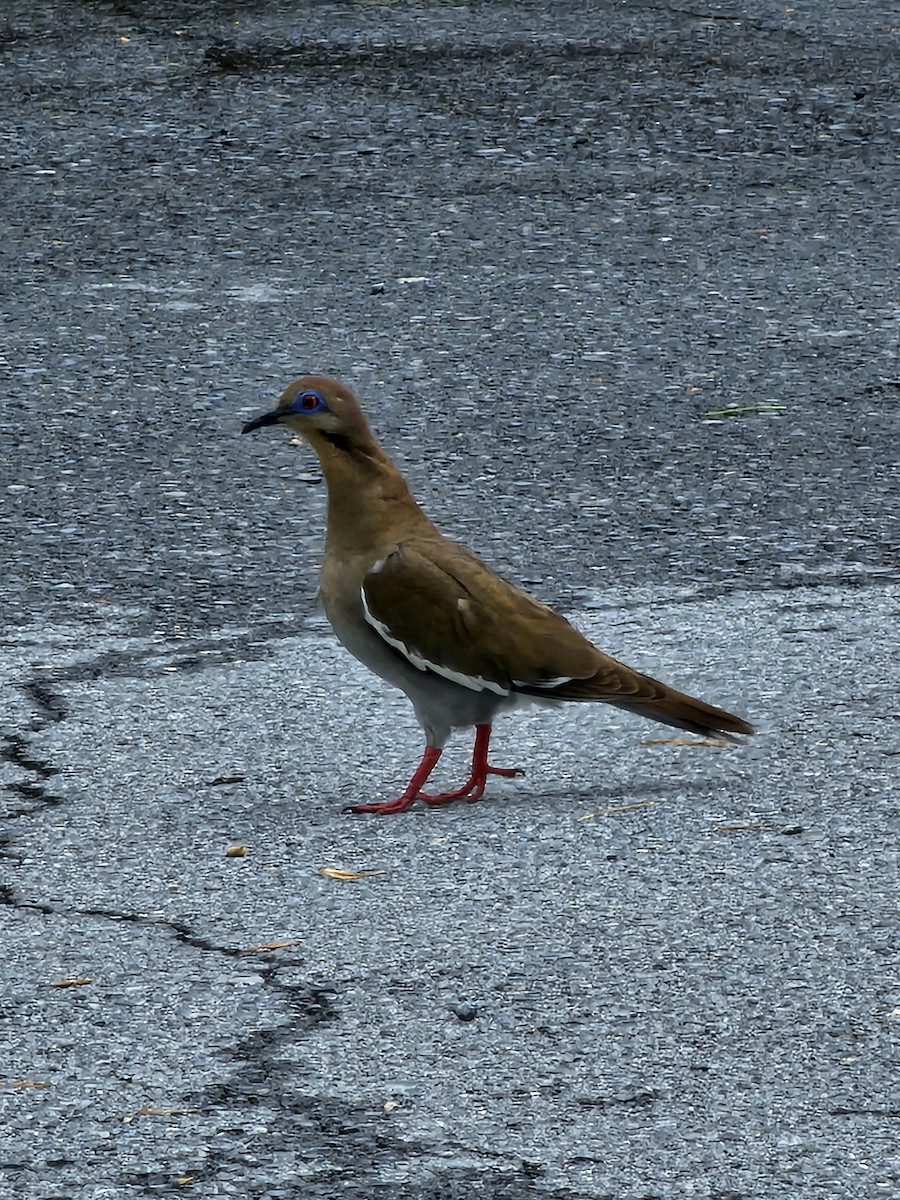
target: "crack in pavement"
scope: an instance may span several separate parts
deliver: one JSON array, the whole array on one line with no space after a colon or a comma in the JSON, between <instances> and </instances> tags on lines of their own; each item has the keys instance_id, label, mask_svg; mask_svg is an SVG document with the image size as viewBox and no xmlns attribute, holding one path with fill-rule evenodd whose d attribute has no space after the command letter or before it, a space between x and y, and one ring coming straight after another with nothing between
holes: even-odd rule
<instances>
[{"instance_id":1,"label":"crack in pavement","mask_svg":"<svg viewBox=\"0 0 900 1200\"><path fill-rule=\"evenodd\" d=\"M106 651L87 662L74 663L54 669L42 677L33 676L16 685L28 702L32 717L26 728L0 734L0 758L33 778L3 784L6 791L20 798L21 802L1 815L9 823L65 804L65 797L52 789L48 783L60 772L50 761L34 752L32 738L51 725L65 720L70 714L69 704L56 688L61 683L113 677L152 678L165 671L201 669L234 660L236 652L232 642L226 651L216 639L203 639L195 644L193 652L187 655L180 649L176 658L159 665L160 646L137 652ZM0 906L30 911L63 918L85 917L168 929L179 943L201 951L232 957L245 956L250 952L243 948L218 945L195 931L184 921L144 913L102 908L74 908L22 897L12 883L0 881ZM0 859L14 859L14 834L8 832L0 836ZM151 660L157 660L156 669L144 669ZM259 644L260 657L264 653L263 644Z\"/></svg>"},{"instance_id":2,"label":"crack in pavement","mask_svg":"<svg viewBox=\"0 0 900 1200\"><path fill-rule=\"evenodd\" d=\"M33 774L37 778L32 780L15 780L4 785L5 790L21 798L22 803L2 814L4 820L14 820L33 815L49 807L61 805L64 799L48 789L45 783L58 773L56 769L30 753L30 740L20 733L8 733L1 736L3 744L0 748L0 758L23 771Z\"/></svg>"},{"instance_id":3,"label":"crack in pavement","mask_svg":"<svg viewBox=\"0 0 900 1200\"><path fill-rule=\"evenodd\" d=\"M3 785L4 790L19 799L19 803L0 815L0 820L13 821L28 817L64 803L64 798L48 787L48 781L60 772L45 759L34 753L32 738L48 726L65 720L69 714L69 704L57 689L58 685L102 679L125 678L148 680L176 672L198 672L239 661L253 661L267 658L272 639L259 629L253 629L242 636L226 640L210 637L191 640L189 646L155 645L139 650L106 650L89 659L46 670L45 674L32 676L15 685L26 700L33 716L24 727L0 734L0 758L32 778L14 780ZM0 846L10 844L8 838Z\"/></svg>"},{"instance_id":4,"label":"crack in pavement","mask_svg":"<svg viewBox=\"0 0 900 1200\"><path fill-rule=\"evenodd\" d=\"M84 917L167 930L172 933L176 942L204 952L217 954L232 958L248 958L252 955L262 955L280 953L277 948L250 948L220 945L196 932L184 921L145 913L122 911L97 907L83 908L67 907L20 897L10 883L0 882L0 906L35 912L65 919ZM267 970L257 967L257 973L266 981L286 964L277 963Z\"/></svg>"},{"instance_id":5,"label":"crack in pavement","mask_svg":"<svg viewBox=\"0 0 900 1200\"><path fill-rule=\"evenodd\" d=\"M32 678L20 685L20 689L25 695L34 714L28 732L12 731L0 735L0 758L24 773L33 775L33 779L15 780L4 785L5 790L20 798L20 805L2 814L5 820L16 820L62 804L64 799L46 785L59 772L50 763L34 754L29 734L38 733L49 724L63 720L69 711L66 702L44 681Z\"/></svg>"},{"instance_id":6,"label":"crack in pavement","mask_svg":"<svg viewBox=\"0 0 900 1200\"><path fill-rule=\"evenodd\" d=\"M43 930L52 930L52 920L97 922L78 937L115 943L104 922L139 929L157 930L166 943L186 947L187 976L196 982L200 993L220 994L225 976L244 986L251 979L256 995L230 1018L221 1061L206 1069L207 1079L187 1078L176 1091L187 1108L199 1110L199 1121L209 1124L209 1136L196 1138L197 1152L180 1169L206 1185L254 1170L256 1148L240 1136L228 1144L224 1133L236 1127L262 1129L268 1154L297 1155L316 1166L290 1196L324 1195L354 1179L364 1195L385 1198L396 1195L397 1181L390 1181L391 1163L417 1161L433 1182L409 1180L403 1194L433 1200L467 1196L487 1186L496 1197L531 1200L544 1163L509 1159L504 1149L450 1138L437 1149L412 1110L392 1121L391 1112L416 1104L403 1090L372 1093L364 1077L345 1081L339 1064L321 1079L306 1068L320 1037L341 1040L351 1016L342 1012L349 981L317 977L316 964L300 951L222 945L180 917L167 917L150 904L151 912L104 904L77 905L31 897L10 881L0 884L0 907L35 914ZM0 738L0 753L28 778L14 787L19 801L12 818L25 818L69 799L53 782L62 769L33 740L72 715L83 701L68 702L65 687L124 679L149 680L268 657L278 650L255 631L242 645L208 639L182 644L103 645L96 654L44 667L30 663L31 676L17 685L30 706L18 729ZM120 1186L155 1194L171 1185L171 1175L163 1167L144 1171L126 1171L118 1179ZM262 1198L270 1188L264 1183L245 1194ZM574 1193L539 1189L539 1195L569 1197Z\"/></svg>"}]
</instances>

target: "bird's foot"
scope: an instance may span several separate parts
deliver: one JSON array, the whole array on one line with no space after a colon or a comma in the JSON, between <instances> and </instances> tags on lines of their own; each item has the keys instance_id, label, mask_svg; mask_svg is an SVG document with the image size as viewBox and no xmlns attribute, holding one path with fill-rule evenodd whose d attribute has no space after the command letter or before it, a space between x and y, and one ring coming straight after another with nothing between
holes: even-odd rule
<instances>
[{"instance_id":1,"label":"bird's foot","mask_svg":"<svg viewBox=\"0 0 900 1200\"><path fill-rule=\"evenodd\" d=\"M524 770L517 768L499 768L484 764L481 770L475 771L461 788L449 792L437 794L427 794L419 790L438 759L439 753L428 755L404 792L394 800L350 805L344 808L344 812L390 815L404 812L420 799L430 806L441 806L463 798L470 804L480 799L484 791L488 774L509 778L524 775Z\"/></svg>"},{"instance_id":2,"label":"bird's foot","mask_svg":"<svg viewBox=\"0 0 900 1200\"><path fill-rule=\"evenodd\" d=\"M486 766L483 771L476 775L472 775L466 783L461 788L445 793L434 795L420 794L420 798L431 806L438 806L453 802L458 799L464 799L469 803L473 803L480 799L485 789L488 774L509 778L524 775L524 771L519 768L498 768L491 766Z\"/></svg>"},{"instance_id":3,"label":"bird's foot","mask_svg":"<svg viewBox=\"0 0 900 1200\"><path fill-rule=\"evenodd\" d=\"M405 791L401 796L389 801L366 803L345 806L343 812L362 813L372 813L382 815L390 815L406 811L419 797L419 793L410 794Z\"/></svg>"},{"instance_id":4,"label":"bird's foot","mask_svg":"<svg viewBox=\"0 0 900 1200\"><path fill-rule=\"evenodd\" d=\"M428 805L434 807L445 805L464 797L468 803L473 803L479 799L483 793L485 785L485 780L478 783L471 782L463 787L450 792L438 794L421 794L420 798Z\"/></svg>"},{"instance_id":5,"label":"bird's foot","mask_svg":"<svg viewBox=\"0 0 900 1200\"><path fill-rule=\"evenodd\" d=\"M420 790L428 778L441 755L441 748L428 745L427 744L421 762L403 793L394 800L346 806L343 811L389 815L406 811L422 794Z\"/></svg>"}]
</instances>

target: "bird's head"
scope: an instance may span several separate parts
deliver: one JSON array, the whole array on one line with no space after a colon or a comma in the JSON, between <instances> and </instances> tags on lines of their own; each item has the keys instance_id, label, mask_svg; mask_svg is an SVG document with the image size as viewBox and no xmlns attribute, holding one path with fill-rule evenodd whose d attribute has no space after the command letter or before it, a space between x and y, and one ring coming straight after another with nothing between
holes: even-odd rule
<instances>
[{"instance_id":1,"label":"bird's head","mask_svg":"<svg viewBox=\"0 0 900 1200\"><path fill-rule=\"evenodd\" d=\"M248 433L267 425L283 425L302 435L318 449L324 441L341 449L368 442L371 437L365 417L353 393L336 380L327 376L309 375L298 379L291 383L282 394L275 409L250 420L242 427L242 433Z\"/></svg>"}]
</instances>

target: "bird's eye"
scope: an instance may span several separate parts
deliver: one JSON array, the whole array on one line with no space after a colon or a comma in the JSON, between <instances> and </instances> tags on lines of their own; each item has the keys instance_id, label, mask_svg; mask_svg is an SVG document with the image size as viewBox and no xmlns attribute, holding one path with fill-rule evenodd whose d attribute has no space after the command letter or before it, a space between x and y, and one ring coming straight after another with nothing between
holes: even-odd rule
<instances>
[{"instance_id":1,"label":"bird's eye","mask_svg":"<svg viewBox=\"0 0 900 1200\"><path fill-rule=\"evenodd\" d=\"M325 408L325 403L323 397L318 393L314 391L306 391L299 396L295 402L294 406L295 410L310 413L318 411Z\"/></svg>"}]
</instances>

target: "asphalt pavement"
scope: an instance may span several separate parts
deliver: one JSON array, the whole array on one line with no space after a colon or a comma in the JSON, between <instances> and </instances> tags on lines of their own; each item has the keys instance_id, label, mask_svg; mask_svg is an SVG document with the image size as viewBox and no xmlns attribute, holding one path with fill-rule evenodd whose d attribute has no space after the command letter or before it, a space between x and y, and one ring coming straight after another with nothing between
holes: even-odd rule
<instances>
[{"instance_id":1,"label":"asphalt pavement","mask_svg":"<svg viewBox=\"0 0 900 1200\"><path fill-rule=\"evenodd\" d=\"M0 1194L32 1200L135 1200L147 1196L555 1200L863 1200L900 1195L900 923L898 919L900 424L897 305L900 111L897 4L545 4L31 3L11 0L0 15L0 283L3 288L0 639ZM382 818L346 815L345 804L396 795L418 760L421 736L407 704L342 652L315 606L325 496L313 456L276 430L241 440L239 429L298 373L334 372L352 386L431 517L518 583L561 609L607 652L758 723L758 737L738 748L683 744L667 730L598 706L526 711L497 722L495 759L527 773L492 783L481 802ZM448 785L466 765L466 739L458 735L440 768Z\"/></svg>"}]
</instances>

